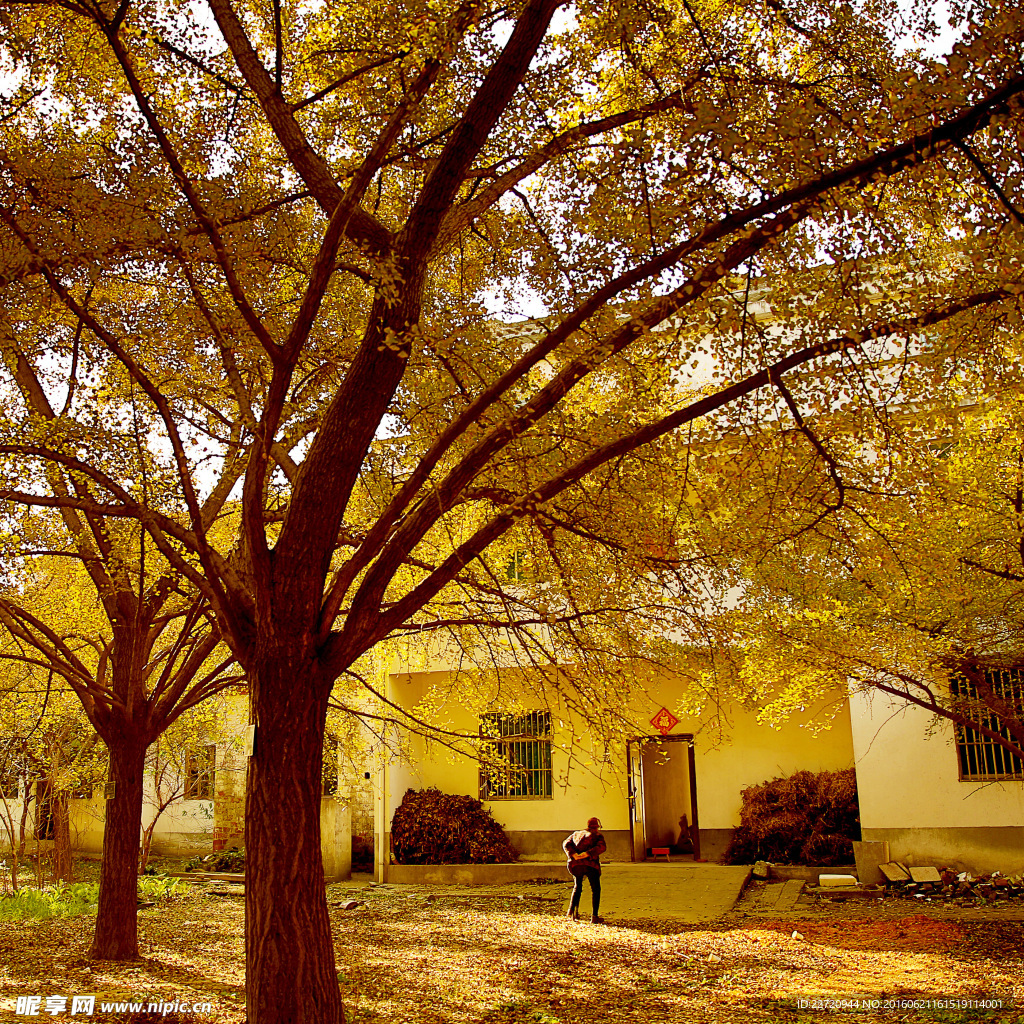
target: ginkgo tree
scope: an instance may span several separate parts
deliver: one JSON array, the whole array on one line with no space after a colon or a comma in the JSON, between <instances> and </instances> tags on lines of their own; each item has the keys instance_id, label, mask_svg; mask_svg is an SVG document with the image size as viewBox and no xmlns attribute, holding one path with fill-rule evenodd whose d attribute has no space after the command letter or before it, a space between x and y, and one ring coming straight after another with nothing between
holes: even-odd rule
<instances>
[{"instance_id":1,"label":"ginkgo tree","mask_svg":"<svg viewBox=\"0 0 1024 1024\"><path fill-rule=\"evenodd\" d=\"M62 874L70 872L70 838L67 834L67 801L75 781L66 764L83 757L81 735L101 738L107 752L104 828L98 911L92 953L110 959L137 956L137 885L147 749L188 712L243 677L204 613L205 601L158 557L148 556L139 526L65 510L61 518L50 512L23 518L6 536L9 585L0 595L0 620L5 636L0 651L0 663L48 680L35 704L51 709L32 731L44 745L45 775L52 777ZM66 475L51 469L46 481L51 496L75 485ZM66 711L54 720L53 706L59 702ZM79 707L77 715L66 709L69 701ZM22 742L15 730L11 742Z\"/></svg>"},{"instance_id":2,"label":"ginkgo tree","mask_svg":"<svg viewBox=\"0 0 1024 1024\"><path fill-rule=\"evenodd\" d=\"M759 485L750 473L744 496L720 494L732 507L715 532L731 532L730 539L703 537L731 565L737 585L735 605L720 616L723 661L733 664L738 691L760 702L762 718L776 722L826 693L853 691L924 709L1005 752L991 757L1010 774L1014 758L1024 761L1024 701L1020 674L1024 656L1021 608L1024 601L1024 443L1018 337L1009 336L997 368L989 359L964 366L942 387L929 388L928 400L891 405L887 419L869 423L843 413L806 425L828 460L815 472L806 472L807 439L777 435L762 446L758 456L784 484L771 500L786 500L807 511L784 522L755 514ZM904 370L919 377L920 366Z\"/></svg>"},{"instance_id":3,"label":"ginkgo tree","mask_svg":"<svg viewBox=\"0 0 1024 1024\"><path fill-rule=\"evenodd\" d=\"M689 443L782 413L803 419L801 403L866 402L858 384L876 360L915 348L924 329L955 320L970 347L983 350L1018 313L1022 17L1017 3L953 5L962 39L940 60L910 50L907 39L936 40L930 4L667 0L616 5L440 0L430 3L73 0L5 1L1 46L9 67L0 132L0 244L11 402L0 440L6 501L84 518L98 538L114 519L137 523L167 566L194 588L249 680L255 740L247 777L246 998L250 1022L341 1021L318 837L322 737L332 683L377 647L412 629L536 629L559 654L603 644L611 619L637 624L700 592L709 564L674 556L661 534L691 490ZM496 571L524 546L565 567L557 597ZM744 280L772 279L778 329L755 332ZM17 353L28 353L49 413L18 378ZM801 366L829 368L797 394L788 382ZM655 578L662 567L677 576L659 600ZM536 318L513 326L505 314L529 308ZM219 518L230 496L238 530ZM622 696L586 689L580 703ZM813 290L796 271L818 264Z\"/></svg>"}]
</instances>

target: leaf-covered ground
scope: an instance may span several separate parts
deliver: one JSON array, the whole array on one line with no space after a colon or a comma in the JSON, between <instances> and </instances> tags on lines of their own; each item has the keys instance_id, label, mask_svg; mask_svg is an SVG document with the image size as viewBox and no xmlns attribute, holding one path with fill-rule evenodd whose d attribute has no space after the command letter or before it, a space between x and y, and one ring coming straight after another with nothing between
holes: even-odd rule
<instances>
[{"instance_id":1,"label":"leaf-covered ground","mask_svg":"<svg viewBox=\"0 0 1024 1024\"><path fill-rule=\"evenodd\" d=\"M913 903L802 908L794 920L760 920L736 914L712 926L679 925L669 921L626 921L611 927L569 922L562 916L563 886L518 886L496 891L348 885L329 887L340 981L351 1022L521 1024L710 1021L1024 1021L1024 1011L1009 1008L1015 999L1024 1009L1024 926L1017 920L935 918ZM117 1020L119 1015L99 1013L100 1002L120 1000L212 1002L210 1020L232 1024L244 1021L241 888L216 885L196 888L140 912L143 958L128 965L91 963L85 958L93 917L0 923L0 1021L28 1021L14 1014L17 995L96 994L98 1011L92 1016L42 1016L36 1019ZM846 996L896 1001L898 1005L857 1012L804 1010L794 1001ZM912 1000L1003 999L1001 1011L943 1005L905 1006ZM350 897L362 901L353 911L340 907Z\"/></svg>"}]
</instances>

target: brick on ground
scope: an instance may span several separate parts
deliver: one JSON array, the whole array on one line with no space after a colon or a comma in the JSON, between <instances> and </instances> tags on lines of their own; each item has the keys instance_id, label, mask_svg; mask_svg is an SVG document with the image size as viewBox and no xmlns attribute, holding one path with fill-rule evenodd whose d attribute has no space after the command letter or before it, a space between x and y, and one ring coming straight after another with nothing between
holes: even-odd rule
<instances>
[{"instance_id":1,"label":"brick on ground","mask_svg":"<svg viewBox=\"0 0 1024 1024\"><path fill-rule=\"evenodd\" d=\"M795 906L805 883L800 879L790 879L783 883L770 883L764 886L750 906L750 912L757 914L785 913L791 911Z\"/></svg>"}]
</instances>

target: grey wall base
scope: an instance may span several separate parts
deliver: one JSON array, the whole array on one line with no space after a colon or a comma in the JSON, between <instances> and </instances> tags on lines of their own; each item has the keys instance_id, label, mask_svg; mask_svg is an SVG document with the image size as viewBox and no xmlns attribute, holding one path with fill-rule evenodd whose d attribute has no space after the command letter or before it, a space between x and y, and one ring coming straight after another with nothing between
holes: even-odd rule
<instances>
[{"instance_id":1,"label":"grey wall base","mask_svg":"<svg viewBox=\"0 0 1024 1024\"><path fill-rule=\"evenodd\" d=\"M700 828L700 835L701 859L713 863L721 863L727 848L732 838L734 829L708 829Z\"/></svg>"},{"instance_id":2,"label":"grey wall base","mask_svg":"<svg viewBox=\"0 0 1024 1024\"><path fill-rule=\"evenodd\" d=\"M385 865L385 881L390 884L429 885L504 885L536 879L556 879L568 883L572 882L564 863L528 863L498 864L414 865L391 864Z\"/></svg>"},{"instance_id":3,"label":"grey wall base","mask_svg":"<svg viewBox=\"0 0 1024 1024\"><path fill-rule=\"evenodd\" d=\"M507 835L515 848L520 851L519 863L504 865L409 865L385 864L385 878L391 882L409 884L499 884L536 878L568 878L561 846L569 831L508 831ZM731 829L706 830L701 829L701 858L710 862L720 861L732 835ZM611 830L604 833L608 851L601 859L606 863L630 863L630 836L628 830ZM390 850L390 833L384 837L384 850Z\"/></svg>"},{"instance_id":4,"label":"grey wall base","mask_svg":"<svg viewBox=\"0 0 1024 1024\"><path fill-rule=\"evenodd\" d=\"M561 844L574 829L567 829L563 831L506 831L510 841L520 854L520 860L543 862L556 862L565 858ZM630 861L630 840L628 831L609 831L603 832L607 846L607 852L602 859L608 861Z\"/></svg>"},{"instance_id":5,"label":"grey wall base","mask_svg":"<svg viewBox=\"0 0 1024 1024\"><path fill-rule=\"evenodd\" d=\"M868 841L888 841L890 845L890 857L911 866L946 866L979 874L997 870L1006 874L1024 873L1024 826L992 826L987 827L911 828L862 828L862 838Z\"/></svg>"},{"instance_id":6,"label":"grey wall base","mask_svg":"<svg viewBox=\"0 0 1024 1024\"><path fill-rule=\"evenodd\" d=\"M512 831L506 832L514 847L519 850L521 860L544 862L556 861L563 856L561 845L570 831L565 832L543 831ZM733 829L700 829L701 859L710 862L720 862L732 837ZM631 858L630 837L628 830L604 831L608 850L603 859L610 862L629 862Z\"/></svg>"}]
</instances>

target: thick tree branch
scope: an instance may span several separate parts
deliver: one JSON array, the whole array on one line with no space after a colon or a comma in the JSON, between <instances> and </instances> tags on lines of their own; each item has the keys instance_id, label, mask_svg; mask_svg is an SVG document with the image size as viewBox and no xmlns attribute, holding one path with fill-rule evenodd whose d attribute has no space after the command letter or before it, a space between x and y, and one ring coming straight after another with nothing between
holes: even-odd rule
<instances>
[{"instance_id":1,"label":"thick tree branch","mask_svg":"<svg viewBox=\"0 0 1024 1024\"><path fill-rule=\"evenodd\" d=\"M462 119L452 132L434 168L428 178L401 234L400 248L411 255L428 253L434 237L473 162L519 87L546 32L552 16L563 0L529 0L518 19L507 44L468 105Z\"/></svg>"},{"instance_id":2,"label":"thick tree branch","mask_svg":"<svg viewBox=\"0 0 1024 1024\"><path fill-rule=\"evenodd\" d=\"M380 552L399 517L412 502L444 455L471 425L479 423L488 409L526 377L527 373L571 337L591 317L605 308L617 295L675 265L691 253L701 251L758 220L798 204L848 186L861 186L879 175L891 175L922 162L949 145L985 127L992 119L1008 115L1010 103L1018 107L1024 86L1024 76L1016 76L993 91L976 105L938 126L870 157L811 179L709 225L700 232L601 287L478 396L439 435L367 535L365 543L336 574L326 597L321 622L321 634L325 636L352 582Z\"/></svg>"},{"instance_id":3,"label":"thick tree branch","mask_svg":"<svg viewBox=\"0 0 1024 1024\"><path fill-rule=\"evenodd\" d=\"M1022 289L997 289L966 297L917 317L875 325L862 331L804 348L777 361L770 366L692 403L673 413L595 449L562 473L524 494L457 548L434 573L426 578L390 609L378 615L376 626L369 626L370 643L396 628L442 589L451 579L516 522L605 464L711 413L763 387L770 385L783 374L814 360L863 345L869 340L916 332L942 322L968 310L1018 297ZM364 604L368 595L376 593L384 573L378 576L376 564L352 602L353 611L341 632L333 636L328 646L331 658L342 662L368 641L365 622L371 619Z\"/></svg>"},{"instance_id":4,"label":"thick tree branch","mask_svg":"<svg viewBox=\"0 0 1024 1024\"><path fill-rule=\"evenodd\" d=\"M270 125L293 165L325 213L331 215L344 195L327 163L311 146L294 116L293 111L278 91L273 80L260 60L229 0L208 0L210 8L244 78L257 97ZM380 258L386 256L391 247L391 233L361 207L352 210L347 226L347 236L369 255Z\"/></svg>"},{"instance_id":5,"label":"thick tree branch","mask_svg":"<svg viewBox=\"0 0 1024 1024\"><path fill-rule=\"evenodd\" d=\"M437 233L432 249L434 253L444 251L455 238L520 182L573 147L578 142L645 119L666 110L688 108L684 87L671 95L640 108L628 110L591 122L583 124L563 132L498 177L494 182L479 192L471 199L453 208L445 217Z\"/></svg>"}]
</instances>

